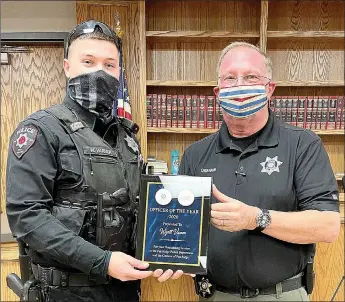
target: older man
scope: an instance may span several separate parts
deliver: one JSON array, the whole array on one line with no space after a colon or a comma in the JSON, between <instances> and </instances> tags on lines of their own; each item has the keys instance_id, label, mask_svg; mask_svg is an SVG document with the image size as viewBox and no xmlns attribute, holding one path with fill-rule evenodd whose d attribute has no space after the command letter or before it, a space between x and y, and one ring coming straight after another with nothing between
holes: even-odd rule
<instances>
[{"instance_id":1,"label":"older man","mask_svg":"<svg viewBox=\"0 0 345 302\"><path fill-rule=\"evenodd\" d=\"M214 301L241 301L248 298L252 301L308 301L308 293L312 289L310 261L313 257L315 242L332 242L337 238L340 227L340 221L337 184L326 152L319 137L311 131L286 124L276 118L268 108L268 102L274 91L275 85L272 81L272 68L270 59L255 46L247 43L236 42L223 49L218 66L218 86L214 90L223 112L224 122L220 130L189 147L184 154L180 168L180 174L203 176L212 176L214 181L212 211L212 225L209 236L208 279L215 294L207 299ZM204 297L209 297L212 290L200 290Z\"/></svg>"}]
</instances>

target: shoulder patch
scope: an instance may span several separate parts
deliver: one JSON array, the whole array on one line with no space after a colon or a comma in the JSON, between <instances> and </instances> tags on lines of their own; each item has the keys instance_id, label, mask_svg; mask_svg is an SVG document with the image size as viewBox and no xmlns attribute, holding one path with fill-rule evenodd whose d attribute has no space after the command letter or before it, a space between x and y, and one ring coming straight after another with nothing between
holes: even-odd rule
<instances>
[{"instance_id":1,"label":"shoulder patch","mask_svg":"<svg viewBox=\"0 0 345 302\"><path fill-rule=\"evenodd\" d=\"M29 124L21 127L16 130L12 138L12 148L13 152L19 160L31 147L32 147L35 142L37 137L38 131L37 127Z\"/></svg>"}]
</instances>

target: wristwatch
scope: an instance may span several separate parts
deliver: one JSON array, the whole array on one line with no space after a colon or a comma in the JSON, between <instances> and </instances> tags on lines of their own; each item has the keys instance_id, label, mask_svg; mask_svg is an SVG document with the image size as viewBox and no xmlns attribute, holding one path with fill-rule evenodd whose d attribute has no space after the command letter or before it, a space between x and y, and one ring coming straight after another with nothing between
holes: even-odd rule
<instances>
[{"instance_id":1,"label":"wristwatch","mask_svg":"<svg viewBox=\"0 0 345 302\"><path fill-rule=\"evenodd\" d=\"M272 221L271 216L268 210L266 209L259 209L262 211L257 215L256 219L256 223L257 227L253 230L260 232L264 230L271 222Z\"/></svg>"}]
</instances>

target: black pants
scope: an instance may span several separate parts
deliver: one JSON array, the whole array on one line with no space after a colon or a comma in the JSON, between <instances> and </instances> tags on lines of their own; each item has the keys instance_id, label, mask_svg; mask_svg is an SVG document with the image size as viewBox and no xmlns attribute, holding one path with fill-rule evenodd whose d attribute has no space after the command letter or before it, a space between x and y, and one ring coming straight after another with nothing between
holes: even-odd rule
<instances>
[{"instance_id":1,"label":"black pants","mask_svg":"<svg viewBox=\"0 0 345 302\"><path fill-rule=\"evenodd\" d=\"M138 302L140 299L140 281L134 281L122 282L116 279L112 279L110 283L103 285L88 287L60 287L50 286L47 290L47 294L46 301L53 302L95 302L93 301L102 302Z\"/></svg>"}]
</instances>

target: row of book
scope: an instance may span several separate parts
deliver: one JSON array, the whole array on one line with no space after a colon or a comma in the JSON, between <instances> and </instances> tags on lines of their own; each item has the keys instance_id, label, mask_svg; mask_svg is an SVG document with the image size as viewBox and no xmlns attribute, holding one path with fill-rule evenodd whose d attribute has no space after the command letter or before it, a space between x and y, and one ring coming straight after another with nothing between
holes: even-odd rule
<instances>
[{"instance_id":1,"label":"row of book","mask_svg":"<svg viewBox=\"0 0 345 302\"><path fill-rule=\"evenodd\" d=\"M316 130L340 129L344 129L344 96L273 96L270 101L270 107L277 117L290 124L304 128Z\"/></svg>"},{"instance_id":2,"label":"row of book","mask_svg":"<svg viewBox=\"0 0 345 302\"><path fill-rule=\"evenodd\" d=\"M220 127L223 120L222 111L214 95L178 95L156 94L148 94L146 98L147 118L147 127L174 128L202 128L216 129ZM275 96L270 99L269 105L271 109L277 117L287 123L304 128L325 130L330 129L344 129L344 96Z\"/></svg>"},{"instance_id":3,"label":"row of book","mask_svg":"<svg viewBox=\"0 0 345 302\"><path fill-rule=\"evenodd\" d=\"M209 129L219 128L223 120L222 113L215 99L215 96L193 95L177 95L155 94L148 94L146 98L147 118L147 127L174 128L211 128Z\"/></svg>"}]
</instances>

